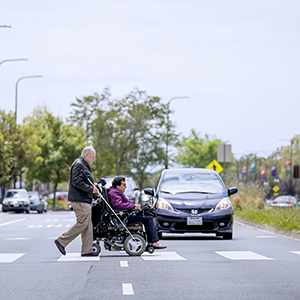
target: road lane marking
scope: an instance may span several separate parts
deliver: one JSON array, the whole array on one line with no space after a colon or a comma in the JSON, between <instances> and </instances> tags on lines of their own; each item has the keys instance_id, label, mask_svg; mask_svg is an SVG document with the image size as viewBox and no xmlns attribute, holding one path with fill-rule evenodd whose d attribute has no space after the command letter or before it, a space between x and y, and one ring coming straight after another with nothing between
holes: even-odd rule
<instances>
[{"instance_id":1,"label":"road lane marking","mask_svg":"<svg viewBox=\"0 0 300 300\"><path fill-rule=\"evenodd\" d=\"M8 222L1 224L0 223L0 227L14 223L22 221L27 220L26 218L22 219L21 219Z\"/></svg>"},{"instance_id":2,"label":"road lane marking","mask_svg":"<svg viewBox=\"0 0 300 300\"><path fill-rule=\"evenodd\" d=\"M300 251L289 251L292 253L300 255Z\"/></svg>"},{"instance_id":3,"label":"road lane marking","mask_svg":"<svg viewBox=\"0 0 300 300\"><path fill-rule=\"evenodd\" d=\"M1 254L0 252L0 263L7 263L12 262L18 259L24 255L26 254L24 253L18 253L10 254L12 253L6 254Z\"/></svg>"},{"instance_id":4,"label":"road lane marking","mask_svg":"<svg viewBox=\"0 0 300 300\"><path fill-rule=\"evenodd\" d=\"M226 258L233 260L272 260L274 259L261 255L260 255L251 251L216 251L214 252Z\"/></svg>"},{"instance_id":5,"label":"road lane marking","mask_svg":"<svg viewBox=\"0 0 300 300\"><path fill-rule=\"evenodd\" d=\"M255 236L255 238L278 238L278 236Z\"/></svg>"},{"instance_id":6,"label":"road lane marking","mask_svg":"<svg viewBox=\"0 0 300 300\"><path fill-rule=\"evenodd\" d=\"M92 257L81 257L81 254L79 253L68 253L64 256L62 255L57 261L89 261L98 261L100 260L100 256Z\"/></svg>"},{"instance_id":7,"label":"road lane marking","mask_svg":"<svg viewBox=\"0 0 300 300\"><path fill-rule=\"evenodd\" d=\"M120 261L120 266L123 267L128 267L128 261Z\"/></svg>"},{"instance_id":8,"label":"road lane marking","mask_svg":"<svg viewBox=\"0 0 300 300\"><path fill-rule=\"evenodd\" d=\"M131 283L123 283L122 286L123 295L134 295L133 287Z\"/></svg>"},{"instance_id":9,"label":"road lane marking","mask_svg":"<svg viewBox=\"0 0 300 300\"><path fill-rule=\"evenodd\" d=\"M149 252L145 252L140 256L145 260L186 260L186 259L175 252L154 252L153 254L147 253Z\"/></svg>"},{"instance_id":10,"label":"road lane marking","mask_svg":"<svg viewBox=\"0 0 300 300\"><path fill-rule=\"evenodd\" d=\"M16 241L23 240L31 240L31 238L21 237L17 238L7 238L6 240L11 241L18 240Z\"/></svg>"}]
</instances>

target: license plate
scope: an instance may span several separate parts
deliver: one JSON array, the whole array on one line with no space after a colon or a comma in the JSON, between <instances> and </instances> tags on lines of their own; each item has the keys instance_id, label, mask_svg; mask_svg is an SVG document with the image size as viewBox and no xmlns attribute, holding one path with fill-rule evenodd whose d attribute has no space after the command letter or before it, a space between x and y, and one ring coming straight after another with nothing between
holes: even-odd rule
<instances>
[{"instance_id":1,"label":"license plate","mask_svg":"<svg viewBox=\"0 0 300 300\"><path fill-rule=\"evenodd\" d=\"M187 225L202 225L202 217L187 217Z\"/></svg>"}]
</instances>

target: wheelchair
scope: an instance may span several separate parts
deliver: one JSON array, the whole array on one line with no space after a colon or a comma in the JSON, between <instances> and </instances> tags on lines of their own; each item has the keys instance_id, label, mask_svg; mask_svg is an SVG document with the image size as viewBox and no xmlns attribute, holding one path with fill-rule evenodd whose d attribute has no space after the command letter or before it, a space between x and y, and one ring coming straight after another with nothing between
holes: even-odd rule
<instances>
[{"instance_id":1,"label":"wheelchair","mask_svg":"<svg viewBox=\"0 0 300 300\"><path fill-rule=\"evenodd\" d=\"M130 218L136 215L140 211L132 209L117 210L112 208L108 195L107 189L104 187L106 183L104 179L101 179L96 186L100 192L101 200L100 202L93 202L92 207L93 238L93 251L100 255L101 251L100 241L103 241L104 248L109 251L124 251L131 256L140 256L146 251L150 253L154 253L154 248L151 246L146 247L147 236L143 225L141 221L135 221L131 222Z\"/></svg>"}]
</instances>

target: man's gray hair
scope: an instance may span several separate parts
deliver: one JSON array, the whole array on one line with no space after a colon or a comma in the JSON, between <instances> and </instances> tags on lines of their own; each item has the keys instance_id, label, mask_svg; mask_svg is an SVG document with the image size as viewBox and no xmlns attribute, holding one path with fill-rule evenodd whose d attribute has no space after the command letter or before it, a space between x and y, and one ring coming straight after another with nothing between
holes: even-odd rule
<instances>
[{"instance_id":1,"label":"man's gray hair","mask_svg":"<svg viewBox=\"0 0 300 300\"><path fill-rule=\"evenodd\" d=\"M83 157L88 154L92 154L90 153L95 152L95 150L92 146L89 146L85 147L82 151L81 156Z\"/></svg>"}]
</instances>

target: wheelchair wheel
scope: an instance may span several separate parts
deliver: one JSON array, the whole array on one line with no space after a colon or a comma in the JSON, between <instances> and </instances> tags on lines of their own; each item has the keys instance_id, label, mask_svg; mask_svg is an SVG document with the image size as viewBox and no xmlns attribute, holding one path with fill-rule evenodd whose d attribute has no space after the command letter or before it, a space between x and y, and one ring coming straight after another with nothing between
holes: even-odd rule
<instances>
[{"instance_id":1,"label":"wheelchair wheel","mask_svg":"<svg viewBox=\"0 0 300 300\"><path fill-rule=\"evenodd\" d=\"M94 252L98 254L96 255L100 255L101 251L101 248L99 244L95 242L94 242L92 246L93 253Z\"/></svg>"},{"instance_id":2,"label":"wheelchair wheel","mask_svg":"<svg viewBox=\"0 0 300 300\"><path fill-rule=\"evenodd\" d=\"M153 246L148 246L146 250L149 251L147 252L151 254L154 253L154 251L155 251Z\"/></svg>"},{"instance_id":3,"label":"wheelchair wheel","mask_svg":"<svg viewBox=\"0 0 300 300\"><path fill-rule=\"evenodd\" d=\"M142 254L145 250L146 248L146 244L145 240L141 235L137 234L132 234L132 236L129 235L125 240L124 244L124 248L127 254L131 255L132 256L138 256ZM133 235L133 239L132 237Z\"/></svg>"}]
</instances>

